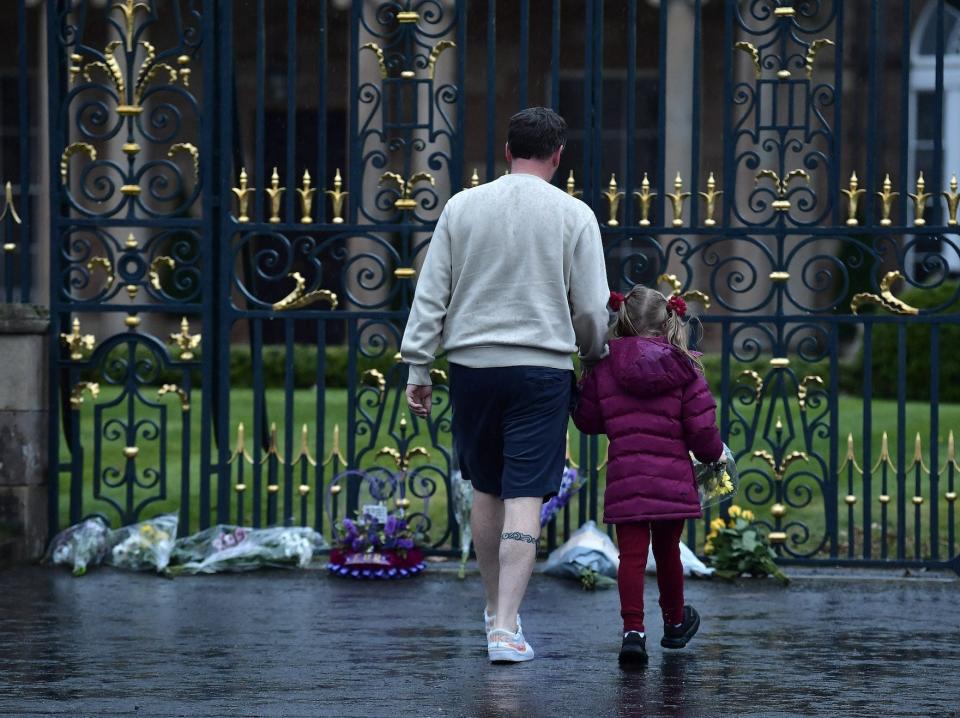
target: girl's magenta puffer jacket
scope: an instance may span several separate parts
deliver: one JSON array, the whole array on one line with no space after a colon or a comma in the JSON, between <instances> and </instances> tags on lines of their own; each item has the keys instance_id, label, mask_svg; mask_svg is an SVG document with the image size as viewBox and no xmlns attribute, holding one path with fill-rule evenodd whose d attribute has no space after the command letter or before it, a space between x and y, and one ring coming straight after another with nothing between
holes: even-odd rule
<instances>
[{"instance_id":1,"label":"girl's magenta puffer jacket","mask_svg":"<svg viewBox=\"0 0 960 718\"><path fill-rule=\"evenodd\" d=\"M593 434L606 433L610 441L604 507L604 522L610 524L664 519L697 518L702 515L689 450L702 462L713 462L722 455L722 442L716 423L716 405L705 380L685 355L662 338L627 337L613 340L609 343L610 354L584 377L574 420L580 431Z\"/></svg>"}]
</instances>

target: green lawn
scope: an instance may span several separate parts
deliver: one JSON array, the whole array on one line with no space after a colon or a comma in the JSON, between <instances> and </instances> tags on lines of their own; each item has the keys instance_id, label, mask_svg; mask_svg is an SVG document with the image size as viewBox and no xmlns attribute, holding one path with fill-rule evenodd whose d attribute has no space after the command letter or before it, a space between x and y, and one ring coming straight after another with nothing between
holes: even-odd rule
<instances>
[{"instance_id":1,"label":"green lawn","mask_svg":"<svg viewBox=\"0 0 960 718\"><path fill-rule=\"evenodd\" d=\"M315 492L308 495L304 515L298 489L306 467L306 485L329 484L336 463L321 465L331 452L335 427L340 429L340 449L348 451L346 390L327 390L322 445L318 447L316 397L313 390L296 390L288 413L283 390L270 390L264 395L269 423L277 423L277 450L284 463L268 457L261 465L233 459L227 480L232 488L241 481L247 488L241 495L231 489L231 519L236 520L240 500L248 523L257 485L262 499L261 521L268 521L266 484L279 483L276 517L283 520L288 476L293 488L290 505L293 522L316 520ZM822 475L817 455L829 466L830 440L825 426L808 430L812 445L807 447L802 414L793 401L787 409L781 404L772 411L763 406L751 449L769 449L777 441L776 422L781 421L783 441L794 433L786 451L806 450L809 459L796 461L790 468L780 497L770 494L779 487L749 469L768 466L760 459L747 456L738 463L745 476L740 500L754 509L760 519L771 520L769 508L777 499L789 508L783 522L799 521L808 527L812 536L799 549L814 547L825 530L824 501L820 487L801 474L809 467L814 475ZM916 550L914 539L915 492L914 437L920 432L924 467L930 467L930 405L918 402L909 403L905 409L903 457L899 454L897 402L875 400L871 407L872 423L870 461L863 454L863 402L853 397L841 397L838 407L838 466L844 463L848 434L852 435L857 465L875 465L880 455L882 433L888 432L891 461L908 467L903 493L906 510L904 517L908 535L907 558ZM201 403L198 391L192 401L188 452L183 451L183 426L178 399L168 396L160 401L166 408L166 497L146 508L146 515L179 508L185 455L195 530L200 501L199 468ZM83 512L102 511L116 522L118 514L94 496L95 406L100 408L103 443L102 477L110 466L122 471L127 463L122 454L126 442L123 435L108 441L109 419L126 417L126 401L116 404L120 390L105 387L95 405L88 397L81 409L79 437L83 450ZM852 487L847 488L847 469L840 472L837 504L842 552L852 534L858 554L862 549L864 480L856 473ZM945 551L949 514L946 500L946 443L949 430L960 433L960 405L946 404L939 406L939 464L943 478L937 493L941 552ZM253 391L239 388L230 394L230 451L235 453L239 422L245 424L245 447L251 459L262 460L265 454L255 452ZM159 470L160 439L141 429L135 462L142 484L132 495L135 501L159 495L157 486L150 486L149 466ZM436 492L426 501L411 495L411 510L424 512L433 521L432 539L439 540L447 526L447 495L438 473L426 472L424 478L435 482ZM872 477L871 523L880 522L880 493L890 495L888 523L894 536L899 495L895 470L891 470L885 491L879 471ZM930 552L931 478L921 469L921 554ZM383 432L373 442L367 433L356 437L358 450L373 443L363 465L372 462L377 449L397 443ZM321 459L316 468L299 457L302 425L307 425L308 448L312 457ZM61 525L69 523L68 480L61 480ZM101 496L126 504L126 487L111 489L101 486ZM136 417L159 420L159 408L139 406ZM414 458L412 469L427 463L445 464L434 448L429 459ZM843 498L849 493L856 496L854 523L848 526L848 507ZM805 420L815 423L825 407L809 403ZM790 506L803 498L803 486L810 487L813 499L807 507ZM388 392L384 409L388 416L402 397ZM571 424L571 443L575 460L579 460L579 435ZM575 527L581 510L576 499L571 506L571 522ZM744 434L730 436L735 452L744 445ZM879 550L880 526L872 530L875 553ZM213 477L210 502L215 510L217 477ZM412 444L430 447L429 436L419 436ZM325 491L326 513L334 508L332 495ZM739 409L752 422L754 407L748 406ZM393 460L382 456L376 463L389 467ZM602 471L597 490L602 511ZM342 496L337 496L337 512L343 514ZM68 463L70 455L64 450L62 460ZM156 402L156 395L146 395L147 401ZM601 440L600 457L604 454L605 440ZM588 503L586 490L581 498Z\"/></svg>"}]
</instances>

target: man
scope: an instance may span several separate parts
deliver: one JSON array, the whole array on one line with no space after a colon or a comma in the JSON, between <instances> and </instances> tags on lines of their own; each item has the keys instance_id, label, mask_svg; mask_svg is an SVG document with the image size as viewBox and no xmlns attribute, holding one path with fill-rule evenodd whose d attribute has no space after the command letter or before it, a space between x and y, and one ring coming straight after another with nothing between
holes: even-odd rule
<instances>
[{"instance_id":1,"label":"man","mask_svg":"<svg viewBox=\"0 0 960 718\"><path fill-rule=\"evenodd\" d=\"M438 221L420 276L401 348L403 360L409 365L408 404L415 415L428 417L431 407L430 367L441 342L450 362L450 398L453 410L453 438L464 479L470 479L475 489L471 519L474 543L486 596L485 622L490 660L497 663L532 660L535 652L525 640L517 613L535 562L541 502L558 491L565 457L565 438L575 382L571 354L578 349L584 363L597 362L605 350L609 294L599 227L590 207L550 184L566 142L566 123L556 112L540 107L527 109L510 118L506 155L512 173L487 184L457 194L448 201Z\"/></svg>"}]
</instances>

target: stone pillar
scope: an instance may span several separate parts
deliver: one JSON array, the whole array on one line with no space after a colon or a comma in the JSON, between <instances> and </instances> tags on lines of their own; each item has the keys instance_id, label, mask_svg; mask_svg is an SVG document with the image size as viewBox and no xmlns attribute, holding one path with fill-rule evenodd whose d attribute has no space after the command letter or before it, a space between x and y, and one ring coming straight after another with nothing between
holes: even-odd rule
<instances>
[{"instance_id":1,"label":"stone pillar","mask_svg":"<svg viewBox=\"0 0 960 718\"><path fill-rule=\"evenodd\" d=\"M0 304L0 366L3 372L3 380L0 384L0 566L12 563L33 561L42 557L48 536L48 425L47 358L49 313L46 308L30 305Z\"/></svg>"}]
</instances>

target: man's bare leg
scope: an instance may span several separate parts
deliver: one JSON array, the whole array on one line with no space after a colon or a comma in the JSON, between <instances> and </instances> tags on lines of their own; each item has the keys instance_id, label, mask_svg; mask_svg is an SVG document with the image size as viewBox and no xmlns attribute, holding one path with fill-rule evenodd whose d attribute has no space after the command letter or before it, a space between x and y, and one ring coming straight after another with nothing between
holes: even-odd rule
<instances>
[{"instance_id":1,"label":"man's bare leg","mask_svg":"<svg viewBox=\"0 0 960 718\"><path fill-rule=\"evenodd\" d=\"M537 542L540 534L540 513L542 502L540 498L523 497L504 500L504 517L499 548L499 587L495 628L517 632L517 614L535 563Z\"/></svg>"},{"instance_id":2,"label":"man's bare leg","mask_svg":"<svg viewBox=\"0 0 960 718\"><path fill-rule=\"evenodd\" d=\"M497 614L500 571L500 538L503 531L504 517L504 501L497 496L475 490L471 515L471 522L474 545L485 593L487 615Z\"/></svg>"}]
</instances>

